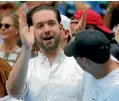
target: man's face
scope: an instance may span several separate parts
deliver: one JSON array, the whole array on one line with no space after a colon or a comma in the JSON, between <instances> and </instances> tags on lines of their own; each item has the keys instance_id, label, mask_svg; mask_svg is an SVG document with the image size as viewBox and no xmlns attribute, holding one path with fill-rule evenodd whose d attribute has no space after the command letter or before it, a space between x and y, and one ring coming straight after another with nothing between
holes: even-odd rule
<instances>
[{"instance_id":1,"label":"man's face","mask_svg":"<svg viewBox=\"0 0 119 101\"><path fill-rule=\"evenodd\" d=\"M74 38L75 38L77 31L76 33L75 27L77 26L78 22L78 20L71 20L70 26L73 39Z\"/></svg>"},{"instance_id":2,"label":"man's face","mask_svg":"<svg viewBox=\"0 0 119 101\"><path fill-rule=\"evenodd\" d=\"M34 13L32 17L34 29L35 29L35 37L37 42L41 49L42 48L44 50L49 51L47 50L52 50L56 49L59 45L61 40L61 31L62 27L61 26L58 22L55 14L54 11L50 10L41 10L43 11L38 11Z\"/></svg>"},{"instance_id":3,"label":"man's face","mask_svg":"<svg viewBox=\"0 0 119 101\"><path fill-rule=\"evenodd\" d=\"M93 66L90 65L92 64L91 60L90 60L86 58L81 58L77 56L78 57L74 57L76 61L78 64L78 66L79 64L81 68L85 71L93 75L94 77L93 73L94 74L99 71L98 70L98 69ZM90 62L89 63L89 61L90 61Z\"/></svg>"},{"instance_id":4,"label":"man's face","mask_svg":"<svg viewBox=\"0 0 119 101\"><path fill-rule=\"evenodd\" d=\"M78 57L74 57L75 59L78 64L79 65L80 65L82 69L86 71L87 70L86 67L85 60L84 59L77 56Z\"/></svg>"}]
</instances>

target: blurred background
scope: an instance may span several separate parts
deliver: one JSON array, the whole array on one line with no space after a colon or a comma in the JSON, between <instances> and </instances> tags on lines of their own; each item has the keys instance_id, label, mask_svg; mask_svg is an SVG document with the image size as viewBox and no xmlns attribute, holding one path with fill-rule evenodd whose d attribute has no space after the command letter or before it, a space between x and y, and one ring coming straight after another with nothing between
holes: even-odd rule
<instances>
[{"instance_id":1,"label":"blurred background","mask_svg":"<svg viewBox=\"0 0 119 101\"><path fill-rule=\"evenodd\" d=\"M117 25L119 22L118 17L119 19L119 1L56 1L57 3L56 2L56 7L58 8L61 13L62 14L68 17L69 18L73 17L74 13L78 10L80 10L84 8L84 6L88 8L90 8L99 13L102 17L104 22L107 27L113 30L115 25ZM0 1L0 14L1 14L0 16L10 13L17 13L17 14L24 10L26 12L28 12L28 9L31 9L36 6L39 5L43 4L45 1ZM105 16L108 12L109 13L111 14L111 19L110 17L109 21L106 21ZM46 1L46 3L52 2L54 1L48 1L48 2Z\"/></svg>"},{"instance_id":2,"label":"blurred background","mask_svg":"<svg viewBox=\"0 0 119 101\"><path fill-rule=\"evenodd\" d=\"M94 10L96 12L100 14L102 18L104 25L108 28L114 32L115 32L115 29L119 23L119 1L0 1L0 22L2 20L2 22L6 21L6 20L1 18L6 15L15 14L19 17L20 13L23 12L27 13L35 7L41 5L50 5L54 6L59 9L59 10L61 14L66 16L70 19L72 19L73 18L76 11L79 11L85 8ZM17 44L20 48L22 46L21 43L19 34L17 34L17 38L15 37L16 35L14 32L14 36L15 38L13 39L13 36L6 37L4 33L11 33L9 28L7 28L11 26L9 25L1 25L0 28L0 50L7 52L8 51L4 49L5 43L9 41L10 42L11 42L10 40L17 40L17 42L16 42L11 43L11 44L11 48L13 43L15 44L14 48ZM37 49L38 50L35 45L34 44L35 49ZM10 46L10 45L5 46L7 47ZM9 50L10 52L13 50ZM7 24L9 22L8 20ZM19 29L16 30L19 31ZM14 20L16 19L11 19ZM118 39L119 41L119 36ZM13 24L15 24L14 22ZM1 54L3 54L2 52ZM34 51L34 48L33 49Z\"/></svg>"}]
</instances>

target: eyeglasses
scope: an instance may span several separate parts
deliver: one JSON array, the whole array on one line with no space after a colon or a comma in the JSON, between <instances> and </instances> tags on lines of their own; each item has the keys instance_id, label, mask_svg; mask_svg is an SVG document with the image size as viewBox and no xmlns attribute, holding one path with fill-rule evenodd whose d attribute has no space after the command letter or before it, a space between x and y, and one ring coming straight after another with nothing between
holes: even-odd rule
<instances>
[{"instance_id":1,"label":"eyeglasses","mask_svg":"<svg viewBox=\"0 0 119 101\"><path fill-rule=\"evenodd\" d=\"M14 26L13 25L7 24L0 24L0 30L3 26L7 29L9 29L10 26Z\"/></svg>"}]
</instances>

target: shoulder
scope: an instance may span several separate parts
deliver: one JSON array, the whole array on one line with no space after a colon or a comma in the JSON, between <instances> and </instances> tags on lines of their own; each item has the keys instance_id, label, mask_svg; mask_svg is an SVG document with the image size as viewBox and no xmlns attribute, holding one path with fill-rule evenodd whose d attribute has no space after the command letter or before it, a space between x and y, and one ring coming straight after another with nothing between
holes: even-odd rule
<instances>
[{"instance_id":1,"label":"shoulder","mask_svg":"<svg viewBox=\"0 0 119 101\"><path fill-rule=\"evenodd\" d=\"M116 86L115 86L109 91L107 93L104 97L105 98L104 101L119 101L119 85L118 85Z\"/></svg>"},{"instance_id":2,"label":"shoulder","mask_svg":"<svg viewBox=\"0 0 119 101\"><path fill-rule=\"evenodd\" d=\"M11 97L7 95L7 96L0 98L0 101L21 101L16 99L16 98Z\"/></svg>"},{"instance_id":3,"label":"shoulder","mask_svg":"<svg viewBox=\"0 0 119 101\"><path fill-rule=\"evenodd\" d=\"M80 67L82 69L80 65L78 64L74 58L75 57L66 57L65 60L64 62L63 60L64 64L67 64L71 66L78 67L79 68Z\"/></svg>"}]
</instances>

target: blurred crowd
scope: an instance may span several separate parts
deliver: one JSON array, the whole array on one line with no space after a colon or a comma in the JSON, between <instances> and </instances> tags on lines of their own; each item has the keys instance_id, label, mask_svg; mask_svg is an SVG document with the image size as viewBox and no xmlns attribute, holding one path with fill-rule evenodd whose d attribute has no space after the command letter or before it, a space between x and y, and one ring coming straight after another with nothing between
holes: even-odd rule
<instances>
[{"instance_id":1,"label":"blurred crowd","mask_svg":"<svg viewBox=\"0 0 119 101\"><path fill-rule=\"evenodd\" d=\"M61 45L62 45L62 50L70 41L74 40L76 35L75 35L77 31L92 28L90 29L95 29L103 31L107 38L109 39L113 46L113 48L111 51L114 57L115 56L119 61L119 54L117 54L118 47L115 45L118 45L119 41L119 1L72 1L0 1L0 58L4 59L6 61L12 66L15 64L20 54L22 47L22 43L21 41L19 31L20 33L19 24L19 17L21 12L23 12L27 13L33 9L37 6L44 5L51 5L56 7L60 11L62 20L61 23L63 24L64 28L64 32L61 33L67 34L63 37ZM38 52L40 52L40 48L38 47L37 42L35 42L32 48L31 58L32 58L38 55ZM87 13L87 17L86 22L82 20L86 20L84 19L82 19L83 11L84 9L88 9ZM82 27L83 24L86 24L86 28ZM5 93L1 96L3 96L7 95L5 90ZM3 88L5 87L5 83L3 83ZM11 70L10 68L9 71L5 70L8 72L12 71ZM7 66L11 68L7 63L6 69ZM4 82L6 81L8 77L7 77ZM117 51L116 49L117 47Z\"/></svg>"},{"instance_id":2,"label":"blurred crowd","mask_svg":"<svg viewBox=\"0 0 119 101\"><path fill-rule=\"evenodd\" d=\"M50 5L49 4L53 6L56 6L62 15L64 15L71 19L73 16L74 18L74 13L79 10L81 10L85 7L89 9L91 9L100 14L103 20L103 23L110 29L114 32L115 32L115 28L116 28L119 22L118 18L119 16L119 2L117 1L55 1L57 2L51 1L46 2L38 1L26 1L28 2L22 1L0 1L0 10L1 18L4 15L12 14L12 13L17 15L18 17L20 13L21 12L23 11L27 13L28 12L35 7L41 5L46 4ZM2 39L0 39L0 43L2 43ZM21 46L21 45L20 41L18 44Z\"/></svg>"}]
</instances>

